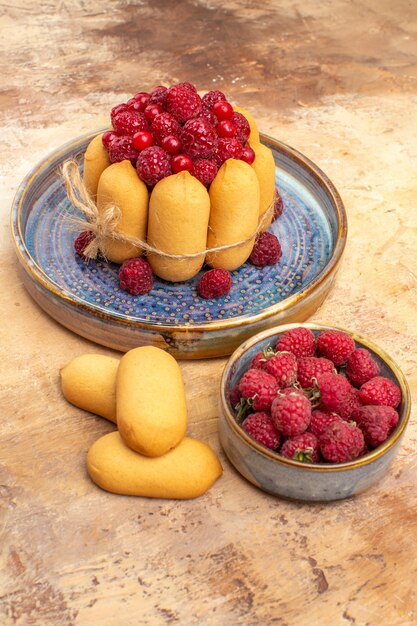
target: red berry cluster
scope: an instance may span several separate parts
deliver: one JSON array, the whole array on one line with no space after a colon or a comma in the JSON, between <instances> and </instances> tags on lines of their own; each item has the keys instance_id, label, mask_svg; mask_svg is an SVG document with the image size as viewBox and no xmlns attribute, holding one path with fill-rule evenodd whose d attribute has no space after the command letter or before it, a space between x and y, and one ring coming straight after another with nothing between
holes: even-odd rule
<instances>
[{"instance_id":1,"label":"red berry cluster","mask_svg":"<svg viewBox=\"0 0 417 626\"><path fill-rule=\"evenodd\" d=\"M379 364L368 350L357 346L350 334L337 330L325 330L315 334L308 328L296 327L281 334L274 344L255 354L248 369L231 392L229 400L244 431L253 439L287 458L310 463L324 462L339 463L354 460L381 444L391 435L399 420L397 409L401 401L401 389L390 379L381 375Z\"/></svg>"},{"instance_id":2,"label":"red berry cluster","mask_svg":"<svg viewBox=\"0 0 417 626\"><path fill-rule=\"evenodd\" d=\"M139 176L151 189L160 179L186 169L207 187L211 184L219 168L226 159L231 158L244 160L250 164L254 161L255 153L247 144L250 132L249 123L241 113L235 111L223 93L217 90L208 92L202 97L198 94L195 86L187 82L183 82L170 87L158 86L149 92L139 92L131 99L114 107L111 112L112 129L104 133L102 140L112 163L124 160L130 160L137 170Z\"/></svg>"}]
</instances>

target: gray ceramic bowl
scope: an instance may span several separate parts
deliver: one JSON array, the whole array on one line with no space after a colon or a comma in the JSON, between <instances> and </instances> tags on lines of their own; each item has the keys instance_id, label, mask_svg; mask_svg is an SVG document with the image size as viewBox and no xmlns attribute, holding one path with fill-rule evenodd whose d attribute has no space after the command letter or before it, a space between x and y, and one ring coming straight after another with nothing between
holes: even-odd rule
<instances>
[{"instance_id":1,"label":"gray ceramic bowl","mask_svg":"<svg viewBox=\"0 0 417 626\"><path fill-rule=\"evenodd\" d=\"M338 464L308 464L288 459L256 442L248 436L237 422L229 400L229 394L249 365L254 355L269 345L274 345L279 335L291 328L302 326L309 328L317 335L321 331L334 327L307 324L289 324L263 331L243 343L230 357L225 367L221 381L219 435L221 444L230 461L242 476L261 489L269 493L286 498L307 501L331 501L356 495L370 487L386 473L397 451L409 419L410 411L410 394L408 385L404 376L399 368L385 352L367 339L344 329L354 338L357 346L367 348L381 367L381 375L388 377L400 387L402 394L402 400L398 410L400 417L398 425L392 434L382 445L356 460Z\"/></svg>"}]
</instances>

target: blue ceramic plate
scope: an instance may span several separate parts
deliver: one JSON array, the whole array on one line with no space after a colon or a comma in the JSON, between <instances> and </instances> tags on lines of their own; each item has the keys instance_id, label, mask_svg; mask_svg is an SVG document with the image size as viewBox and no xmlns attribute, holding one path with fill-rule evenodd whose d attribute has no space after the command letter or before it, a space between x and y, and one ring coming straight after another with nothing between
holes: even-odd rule
<instances>
[{"instance_id":1,"label":"blue ceramic plate","mask_svg":"<svg viewBox=\"0 0 417 626\"><path fill-rule=\"evenodd\" d=\"M103 345L123 351L139 345L152 344L168 350L178 358L204 358L230 354L245 338L263 329L288 321L302 321L311 315L321 303L329 290L345 245L347 230L346 217L342 202L333 185L315 165L295 150L269 137L262 136L262 142L272 149L276 164L276 186L284 201L284 213L269 229L278 236L284 253L278 265L258 269L247 262L233 273L233 288L227 296L216 300L204 300L197 295L196 286L200 275L186 282L173 284L157 279L153 290L145 296L132 296L120 289L118 282L118 266L101 260L85 262L74 251L73 244L76 234L70 219L78 213L67 197L59 169L66 159L74 157L82 164L82 156L94 133L66 144L40 163L25 179L19 188L13 205L12 226L18 259L23 271L24 283L36 302L55 319L78 334Z\"/></svg>"}]
</instances>

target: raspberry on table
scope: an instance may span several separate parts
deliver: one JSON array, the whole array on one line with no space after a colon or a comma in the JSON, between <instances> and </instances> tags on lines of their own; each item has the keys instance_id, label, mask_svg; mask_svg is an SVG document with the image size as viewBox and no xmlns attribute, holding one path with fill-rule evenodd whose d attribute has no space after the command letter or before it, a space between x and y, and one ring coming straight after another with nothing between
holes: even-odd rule
<instances>
[{"instance_id":1,"label":"raspberry on table","mask_svg":"<svg viewBox=\"0 0 417 626\"><path fill-rule=\"evenodd\" d=\"M302 388L309 388L313 387L318 376L326 372L332 372L336 373L336 370L332 361L323 357L316 357L312 356L310 357L300 357L298 360L298 381Z\"/></svg>"},{"instance_id":2,"label":"raspberry on table","mask_svg":"<svg viewBox=\"0 0 417 626\"><path fill-rule=\"evenodd\" d=\"M269 411L273 401L276 396L278 388L277 382L273 376L262 370L256 369L248 369L243 375L239 382L239 390L243 398L249 401L255 411Z\"/></svg>"},{"instance_id":3,"label":"raspberry on table","mask_svg":"<svg viewBox=\"0 0 417 626\"><path fill-rule=\"evenodd\" d=\"M239 112L234 112L231 117L230 120L236 128L236 132L235 136L238 141L243 145L245 145L249 137L250 133L250 126L247 120L244 115Z\"/></svg>"},{"instance_id":4,"label":"raspberry on table","mask_svg":"<svg viewBox=\"0 0 417 626\"><path fill-rule=\"evenodd\" d=\"M273 234L266 231L257 235L254 246L248 260L253 265L259 267L263 267L276 264L282 258L282 250L278 238Z\"/></svg>"},{"instance_id":5,"label":"raspberry on table","mask_svg":"<svg viewBox=\"0 0 417 626\"><path fill-rule=\"evenodd\" d=\"M298 393L290 393L284 394L278 393L277 397L273 400L271 408L271 415L276 428L286 437L292 437L300 434L306 431L309 425L311 418L311 404L307 397Z\"/></svg>"},{"instance_id":6,"label":"raspberry on table","mask_svg":"<svg viewBox=\"0 0 417 626\"><path fill-rule=\"evenodd\" d=\"M367 405L356 409L352 414L351 418L363 432L365 443L372 447L376 447L382 444L390 435L398 423L399 419L398 413L393 407L380 405Z\"/></svg>"},{"instance_id":7,"label":"raspberry on table","mask_svg":"<svg viewBox=\"0 0 417 626\"><path fill-rule=\"evenodd\" d=\"M320 409L329 412L334 412L338 414L341 412L347 403L351 401L351 398L354 394L353 389L348 380L343 376L336 373L326 372L317 376L317 385L320 395Z\"/></svg>"},{"instance_id":8,"label":"raspberry on table","mask_svg":"<svg viewBox=\"0 0 417 626\"><path fill-rule=\"evenodd\" d=\"M380 368L377 362L373 358L370 352L364 348L356 348L350 355L347 360L345 373L350 382L357 387L359 387L372 378L380 374Z\"/></svg>"},{"instance_id":9,"label":"raspberry on table","mask_svg":"<svg viewBox=\"0 0 417 626\"><path fill-rule=\"evenodd\" d=\"M219 268L215 269L209 270L202 275L197 285L197 291L200 296L207 299L210 299L222 297L228 294L232 286L232 278L230 272L224 269Z\"/></svg>"},{"instance_id":10,"label":"raspberry on table","mask_svg":"<svg viewBox=\"0 0 417 626\"><path fill-rule=\"evenodd\" d=\"M348 422L342 421L332 423L319 438L319 444L321 453L324 459L332 463L340 463L347 462L359 457L363 452L365 444L363 433L357 426L350 422Z\"/></svg>"},{"instance_id":11,"label":"raspberry on table","mask_svg":"<svg viewBox=\"0 0 417 626\"><path fill-rule=\"evenodd\" d=\"M149 292L153 286L153 275L152 270L148 262L142 258L133 258L124 261L119 270L119 280L121 289L127 291L132 295L143 295Z\"/></svg>"},{"instance_id":12,"label":"raspberry on table","mask_svg":"<svg viewBox=\"0 0 417 626\"><path fill-rule=\"evenodd\" d=\"M161 179L172 174L170 159L170 156L160 146L151 146L141 151L137 160L137 171L139 176L148 186L152 187Z\"/></svg>"},{"instance_id":13,"label":"raspberry on table","mask_svg":"<svg viewBox=\"0 0 417 626\"><path fill-rule=\"evenodd\" d=\"M280 388L289 387L295 383L297 379L297 360L294 354L287 352L279 352L267 359L263 368L266 371L275 377Z\"/></svg>"},{"instance_id":14,"label":"raspberry on table","mask_svg":"<svg viewBox=\"0 0 417 626\"><path fill-rule=\"evenodd\" d=\"M326 330L319 333L317 340L317 350L320 356L330 359L337 366L344 364L355 349L355 343L352 337L343 331L335 330Z\"/></svg>"},{"instance_id":15,"label":"raspberry on table","mask_svg":"<svg viewBox=\"0 0 417 626\"><path fill-rule=\"evenodd\" d=\"M277 341L275 348L276 351L288 351L293 353L298 358L304 356L313 356L315 352L315 337L313 333L310 329L303 327L295 327L283 333Z\"/></svg>"},{"instance_id":16,"label":"raspberry on table","mask_svg":"<svg viewBox=\"0 0 417 626\"><path fill-rule=\"evenodd\" d=\"M187 121L182 128L181 139L184 151L192 158L206 159L212 156L217 146L218 139L215 129L203 118L200 117Z\"/></svg>"},{"instance_id":17,"label":"raspberry on table","mask_svg":"<svg viewBox=\"0 0 417 626\"><path fill-rule=\"evenodd\" d=\"M253 439L270 449L275 450L280 446L281 438L280 434L276 429L269 413L265 412L255 412L246 417L242 424L243 430Z\"/></svg>"},{"instance_id":18,"label":"raspberry on table","mask_svg":"<svg viewBox=\"0 0 417 626\"><path fill-rule=\"evenodd\" d=\"M342 421L341 417L335 413L328 413L318 410L313 410L308 430L312 433L317 437L320 437L331 424Z\"/></svg>"},{"instance_id":19,"label":"raspberry on table","mask_svg":"<svg viewBox=\"0 0 417 626\"><path fill-rule=\"evenodd\" d=\"M362 385L359 391L359 397L362 404L367 405L383 405L395 408L401 403L401 390L395 383L388 378L383 376L376 376Z\"/></svg>"},{"instance_id":20,"label":"raspberry on table","mask_svg":"<svg viewBox=\"0 0 417 626\"><path fill-rule=\"evenodd\" d=\"M209 187L213 181L217 173L218 169L216 165L212 160L206 159L196 159L193 163L193 167L191 171L192 175L196 177L204 186Z\"/></svg>"},{"instance_id":21,"label":"raspberry on table","mask_svg":"<svg viewBox=\"0 0 417 626\"><path fill-rule=\"evenodd\" d=\"M93 232L89 231L82 231L76 238L74 242L74 247L77 254L83 258L86 258L85 253L84 255L85 250L94 238Z\"/></svg>"},{"instance_id":22,"label":"raspberry on table","mask_svg":"<svg viewBox=\"0 0 417 626\"><path fill-rule=\"evenodd\" d=\"M320 459L319 443L317 437L311 432L304 432L303 434L297 435L286 440L282 446L279 452L284 457L294 460L307 463L317 463Z\"/></svg>"},{"instance_id":23,"label":"raspberry on table","mask_svg":"<svg viewBox=\"0 0 417 626\"><path fill-rule=\"evenodd\" d=\"M131 109L127 109L119 112L115 115L113 117L112 121L114 130L120 134L125 135L132 135L137 132L143 130L149 130L148 122L146 120L142 112Z\"/></svg>"},{"instance_id":24,"label":"raspberry on table","mask_svg":"<svg viewBox=\"0 0 417 626\"><path fill-rule=\"evenodd\" d=\"M121 136L117 136L110 141L108 148L108 153L110 162L113 163L120 162L124 160L130 160L133 165L136 165L139 153L133 146L133 137L128 135L123 135Z\"/></svg>"},{"instance_id":25,"label":"raspberry on table","mask_svg":"<svg viewBox=\"0 0 417 626\"><path fill-rule=\"evenodd\" d=\"M184 123L198 116L201 106L202 101L200 96L194 91L185 86L180 85L176 85L168 89L166 100L166 110L180 123Z\"/></svg>"},{"instance_id":26,"label":"raspberry on table","mask_svg":"<svg viewBox=\"0 0 417 626\"><path fill-rule=\"evenodd\" d=\"M240 159L242 155L243 149L242 145L237 139L233 138L220 138L218 141L217 147L213 155L213 160L219 168L227 159L231 158Z\"/></svg>"}]
</instances>

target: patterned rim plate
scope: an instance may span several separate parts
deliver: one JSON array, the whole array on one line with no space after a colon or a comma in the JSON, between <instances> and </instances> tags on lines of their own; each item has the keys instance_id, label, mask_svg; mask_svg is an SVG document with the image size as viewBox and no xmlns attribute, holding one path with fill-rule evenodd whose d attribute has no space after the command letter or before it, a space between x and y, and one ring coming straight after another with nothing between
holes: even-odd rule
<instances>
[{"instance_id":1,"label":"patterned rim plate","mask_svg":"<svg viewBox=\"0 0 417 626\"><path fill-rule=\"evenodd\" d=\"M263 134L260 139L273 151L276 165L276 186L284 201L284 213L270 226L270 231L278 236L284 253L278 265L258 269L247 262L233 273L233 288L227 296L216 300L204 300L197 295L196 288L199 276L187 282L173 284L157 279L153 290L145 296L132 296L121 290L118 284L118 266L101 260L85 262L75 254L73 244L76 234L71 220L78 212L67 198L60 171L63 161L73 157L81 163L86 147L97 131L64 145L36 166L22 182L15 197L12 213L12 232L25 286L33 298L49 315L74 332L97 343L125 352L138 345L151 344L167 350L178 358L203 358L229 355L249 336L278 324L304 321L317 309L329 291L345 246L347 231L346 214L340 197L333 185L317 166L297 151Z\"/></svg>"}]
</instances>

